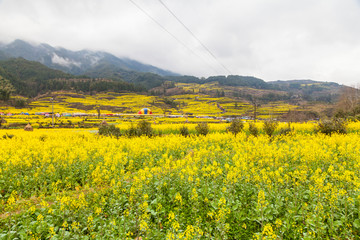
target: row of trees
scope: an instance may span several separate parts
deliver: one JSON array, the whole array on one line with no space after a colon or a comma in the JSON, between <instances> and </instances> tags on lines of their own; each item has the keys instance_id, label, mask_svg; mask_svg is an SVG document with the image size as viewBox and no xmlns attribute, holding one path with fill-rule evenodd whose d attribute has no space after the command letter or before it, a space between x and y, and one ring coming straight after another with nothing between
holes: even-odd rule
<instances>
[{"instance_id":1,"label":"row of trees","mask_svg":"<svg viewBox=\"0 0 360 240\"><path fill-rule=\"evenodd\" d=\"M121 136L134 137L138 137L144 135L150 137L162 135L162 132L155 132L153 128L151 127L151 123L145 120L141 120L135 125L131 125L129 129L122 131L118 128L113 125L104 125L100 126L99 131L99 135L108 136L112 136L117 138ZM244 123L239 119L234 119L226 131L233 133L235 136L239 133L244 130ZM278 126L278 122L270 120L264 122L263 129L264 133L271 137L273 136L275 131ZM197 135L201 135L206 136L209 132L209 126L207 122L203 122L197 124L195 128ZM249 122L249 133L254 136L258 136L260 130L256 127L255 123ZM184 125L179 129L179 133L187 138L190 134L188 127ZM286 130L282 129L279 134L283 134L291 131L288 129Z\"/></svg>"},{"instance_id":2,"label":"row of trees","mask_svg":"<svg viewBox=\"0 0 360 240\"><path fill-rule=\"evenodd\" d=\"M121 136L134 137L138 137L144 135L150 137L157 136L161 136L163 132L155 132L153 128L151 127L151 123L145 120L140 120L136 125L132 125L128 130L122 131L118 128L113 125L102 125L99 129L99 135L110 136L118 138ZM260 134L260 130L271 139L276 135L286 135L292 133L294 130L289 123L287 127L279 129L278 130L279 122L272 120L268 120L263 123L262 129L260 129L257 126L254 122L249 122L248 130L248 134L256 137ZM346 134L347 132L347 123L345 120L334 118L335 119L320 121L313 131L316 133L322 133L328 135L335 133ZM244 130L244 123L239 119L234 119L227 128L227 132L234 134L235 136ZM197 135L201 135L206 136L209 132L209 126L207 122L203 122L197 124L195 128ZM189 129L185 124L179 129L179 133L183 136L187 137L191 135Z\"/></svg>"},{"instance_id":3,"label":"row of trees","mask_svg":"<svg viewBox=\"0 0 360 240\"><path fill-rule=\"evenodd\" d=\"M167 80L176 82L189 83L195 83L202 84L210 82L217 82L221 85L226 86L239 86L250 87L260 89L272 89L273 85L267 83L263 80L255 77L247 76L230 75L228 76L211 76L207 78L199 78L192 76L172 76L166 77Z\"/></svg>"}]
</instances>

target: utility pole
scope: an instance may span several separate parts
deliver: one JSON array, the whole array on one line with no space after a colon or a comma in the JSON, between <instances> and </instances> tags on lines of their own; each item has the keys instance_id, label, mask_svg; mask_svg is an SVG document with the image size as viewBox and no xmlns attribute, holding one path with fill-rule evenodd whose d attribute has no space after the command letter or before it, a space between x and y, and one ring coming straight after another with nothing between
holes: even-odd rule
<instances>
[{"instance_id":1,"label":"utility pole","mask_svg":"<svg viewBox=\"0 0 360 240\"><path fill-rule=\"evenodd\" d=\"M101 113L101 109L99 104L97 104L96 108L98 116L98 119L100 119Z\"/></svg>"},{"instance_id":2,"label":"utility pole","mask_svg":"<svg viewBox=\"0 0 360 240\"><path fill-rule=\"evenodd\" d=\"M54 129L54 113L53 102L54 98L51 98L52 106L52 126Z\"/></svg>"},{"instance_id":3,"label":"utility pole","mask_svg":"<svg viewBox=\"0 0 360 240\"><path fill-rule=\"evenodd\" d=\"M255 122L256 122L257 116L257 108L260 107L260 103L258 103L257 99L252 97L251 100L251 104L253 105L254 109L253 117Z\"/></svg>"},{"instance_id":4,"label":"utility pole","mask_svg":"<svg viewBox=\"0 0 360 240\"><path fill-rule=\"evenodd\" d=\"M257 115L256 117L257 109L257 103L254 103L253 107L254 105L254 111L253 116L255 123L256 121L256 119Z\"/></svg>"}]
</instances>

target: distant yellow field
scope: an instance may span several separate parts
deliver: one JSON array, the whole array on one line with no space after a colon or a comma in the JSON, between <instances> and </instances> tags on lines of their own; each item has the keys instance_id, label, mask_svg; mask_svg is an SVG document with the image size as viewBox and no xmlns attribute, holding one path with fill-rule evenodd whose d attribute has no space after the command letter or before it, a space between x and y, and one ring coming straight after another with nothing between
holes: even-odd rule
<instances>
[{"instance_id":1,"label":"distant yellow field","mask_svg":"<svg viewBox=\"0 0 360 240\"><path fill-rule=\"evenodd\" d=\"M208 116L220 117L221 116L253 116L253 106L247 102L243 102L226 97L212 97L209 95L199 93L180 95L176 95L168 97L176 103L176 107L167 106L164 102L164 97L154 96L150 96L132 93L111 93L91 95L87 95L69 92L55 92L50 96L40 97L34 101L30 102L26 108L20 108L0 106L0 112L16 114L25 113L33 114L38 113L51 113L53 108L54 113L77 113L98 114L97 109L100 109L101 114L136 114L141 108L150 108L155 116L164 114L177 115ZM291 110L297 110L297 106L288 104L283 102L270 102L270 103L259 106L257 110L258 117L265 119L278 117ZM215 87L217 85L205 84L206 87ZM184 87L188 86L183 83ZM50 100L53 96L53 101Z\"/></svg>"}]
</instances>

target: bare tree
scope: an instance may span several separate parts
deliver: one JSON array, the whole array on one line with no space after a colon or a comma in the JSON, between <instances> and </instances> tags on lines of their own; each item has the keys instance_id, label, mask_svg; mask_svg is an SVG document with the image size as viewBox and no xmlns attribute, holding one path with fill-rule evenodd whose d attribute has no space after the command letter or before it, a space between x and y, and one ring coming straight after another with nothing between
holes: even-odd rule
<instances>
[{"instance_id":1,"label":"bare tree","mask_svg":"<svg viewBox=\"0 0 360 240\"><path fill-rule=\"evenodd\" d=\"M338 102L337 107L338 111L344 112L345 114L356 115L358 111L358 108L360 104L360 90L357 88L344 86Z\"/></svg>"},{"instance_id":2,"label":"bare tree","mask_svg":"<svg viewBox=\"0 0 360 240\"><path fill-rule=\"evenodd\" d=\"M250 101L252 106L253 106L253 111L254 109L253 116L254 120L256 123L257 115L257 108L261 106L261 105L257 98L256 98L252 96L251 97Z\"/></svg>"}]
</instances>

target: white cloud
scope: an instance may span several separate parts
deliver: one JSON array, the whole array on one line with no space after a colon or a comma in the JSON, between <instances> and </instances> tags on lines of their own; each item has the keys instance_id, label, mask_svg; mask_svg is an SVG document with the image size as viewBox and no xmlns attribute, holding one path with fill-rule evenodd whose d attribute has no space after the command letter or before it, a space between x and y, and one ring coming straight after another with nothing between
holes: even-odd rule
<instances>
[{"instance_id":1,"label":"white cloud","mask_svg":"<svg viewBox=\"0 0 360 240\"><path fill-rule=\"evenodd\" d=\"M81 65L81 63L73 61L69 59L61 57L54 53L51 59L52 61L52 63L58 64L60 65L70 67L68 66L74 65L78 67L82 66Z\"/></svg>"},{"instance_id":2,"label":"white cloud","mask_svg":"<svg viewBox=\"0 0 360 240\"><path fill-rule=\"evenodd\" d=\"M358 82L360 70L355 64L359 62L360 32L357 27L360 20L360 5L358 0L319 0L315 1L309 0L294 1L284 0L246 0L242 1L230 0L223 1L211 0L184 1L162 0L174 12L233 74L251 75L268 80L309 78L309 79L347 83ZM0 41L8 42L18 38L38 42L42 42L75 50L88 49L108 51L118 56L124 56L179 73L205 76L228 73L218 62L214 60L188 32L175 20L157 0L133 0L138 4L194 52L190 52L165 32L129 1L98 0L75 1L71 0L1 0L0 5Z\"/></svg>"}]
</instances>

